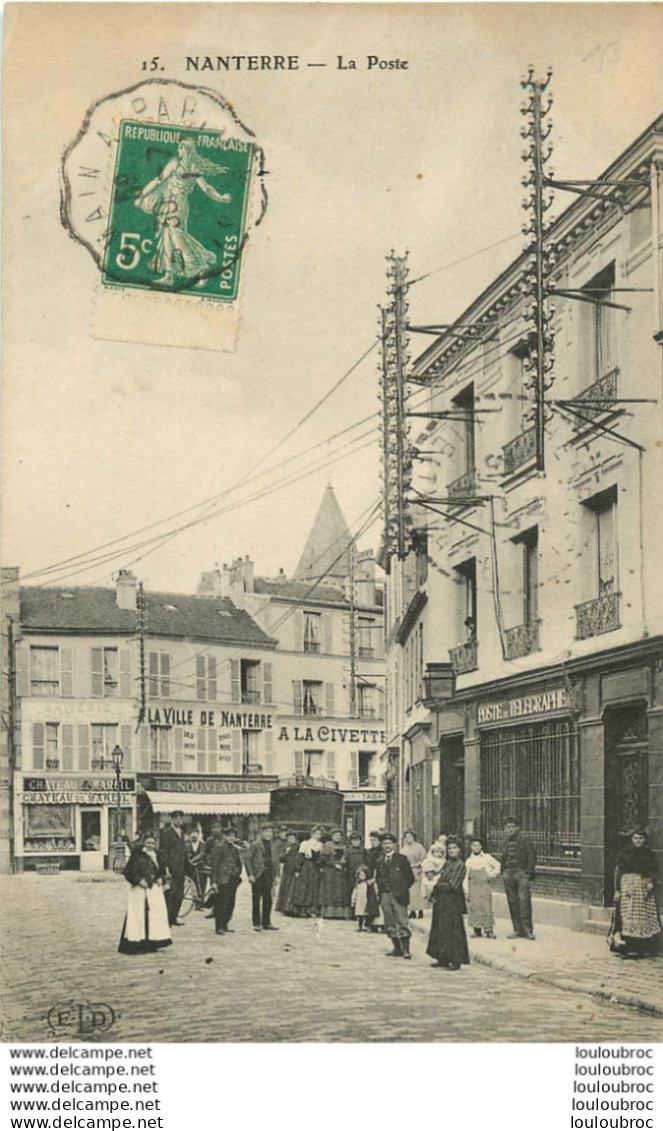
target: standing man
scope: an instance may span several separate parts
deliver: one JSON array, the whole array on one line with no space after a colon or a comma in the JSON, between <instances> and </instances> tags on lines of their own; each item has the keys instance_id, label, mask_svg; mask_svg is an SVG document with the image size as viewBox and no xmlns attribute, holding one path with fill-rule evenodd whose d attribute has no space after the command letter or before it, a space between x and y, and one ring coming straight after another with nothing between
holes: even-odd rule
<instances>
[{"instance_id":1,"label":"standing man","mask_svg":"<svg viewBox=\"0 0 663 1131\"><path fill-rule=\"evenodd\" d=\"M501 871L514 933L508 934L508 938L525 938L534 941L530 885L535 876L536 854L530 839L521 833L515 818L509 817L505 822L506 841L501 860Z\"/></svg>"},{"instance_id":2,"label":"standing man","mask_svg":"<svg viewBox=\"0 0 663 1131\"><path fill-rule=\"evenodd\" d=\"M273 827L269 822L261 826L261 837L250 844L246 856L246 868L248 877L252 887L252 911L253 927L255 931L280 929L271 925L272 893L274 882L278 875L279 865L273 840Z\"/></svg>"},{"instance_id":3,"label":"standing man","mask_svg":"<svg viewBox=\"0 0 663 1131\"><path fill-rule=\"evenodd\" d=\"M178 918L183 896L185 873L187 869L187 853L182 828L183 812L174 810L170 815L170 825L163 829L160 836L159 847L165 865L170 876L170 887L165 895L169 922L169 926L184 926L184 921Z\"/></svg>"},{"instance_id":4,"label":"standing man","mask_svg":"<svg viewBox=\"0 0 663 1131\"><path fill-rule=\"evenodd\" d=\"M388 955L410 959L410 940L411 934L408 918L409 892L415 878L407 858L396 851L396 838L387 832L382 838L382 854L377 860L375 878L386 930L392 942L393 949Z\"/></svg>"},{"instance_id":5,"label":"standing man","mask_svg":"<svg viewBox=\"0 0 663 1131\"><path fill-rule=\"evenodd\" d=\"M225 829L220 831L211 853L210 872L210 880L215 889L214 912L216 934L221 935L233 931L229 926L234 910L237 887L241 881L242 861L238 850L232 841L233 830Z\"/></svg>"}]
</instances>

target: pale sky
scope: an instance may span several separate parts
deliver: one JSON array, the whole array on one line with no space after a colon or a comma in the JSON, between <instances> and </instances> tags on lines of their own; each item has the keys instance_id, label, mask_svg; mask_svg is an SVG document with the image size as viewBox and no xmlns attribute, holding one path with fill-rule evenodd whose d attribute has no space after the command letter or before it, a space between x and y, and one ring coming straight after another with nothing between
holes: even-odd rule
<instances>
[{"instance_id":1,"label":"pale sky","mask_svg":"<svg viewBox=\"0 0 663 1131\"><path fill-rule=\"evenodd\" d=\"M590 179L608 165L663 109L660 55L662 8L641 4L503 5L212 5L19 5L5 14L4 499L4 564L20 565L22 576L121 536L233 486L281 439L374 341L385 290L385 253L409 249L411 278L474 256L411 287L410 312L413 324L451 320L522 248L518 237L476 257L472 253L519 233L522 222L520 77L531 61L540 75L553 66L555 175ZM141 62L159 54L167 78L209 85L229 100L265 149L269 206L264 222L251 238L245 261L240 333L235 354L96 340L90 336L97 269L85 249L69 239L59 223L58 166L90 103L141 80ZM107 584L118 567L131 565L148 587L191 592L201 571L239 555L252 555L261 574L294 570L327 481L331 480L350 526L379 495L379 447L376 433L371 446L280 491L181 534L135 564L141 549L82 573L38 574L33 582L66 580L67 584ZM378 410L377 351L373 351L336 395L265 466L318 446L286 471L334 454L326 438ZM302 67L297 73L186 73L186 55L297 53ZM366 70L368 55L409 61L407 70ZM416 357L432 340L413 335L410 353ZM357 71L336 69L338 55L357 61ZM379 523L359 543L378 547ZM306 68L306 60L328 62L326 68ZM274 482L276 471L256 485Z\"/></svg>"}]
</instances>

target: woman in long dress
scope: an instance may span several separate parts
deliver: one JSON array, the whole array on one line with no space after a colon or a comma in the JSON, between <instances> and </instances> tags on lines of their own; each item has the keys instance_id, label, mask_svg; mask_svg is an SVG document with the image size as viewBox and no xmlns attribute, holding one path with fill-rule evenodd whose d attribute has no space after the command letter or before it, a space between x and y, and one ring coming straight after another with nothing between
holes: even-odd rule
<instances>
[{"instance_id":1,"label":"woman in long dress","mask_svg":"<svg viewBox=\"0 0 663 1131\"><path fill-rule=\"evenodd\" d=\"M656 902L654 886L658 871L653 851L647 846L645 831L637 830L631 834L631 844L623 849L618 855L615 872L615 893L616 927L621 934L622 944L619 952L623 958L639 958L659 953L661 946L661 921Z\"/></svg>"},{"instance_id":2,"label":"woman in long dress","mask_svg":"<svg viewBox=\"0 0 663 1131\"><path fill-rule=\"evenodd\" d=\"M293 902L297 863L299 848L296 834L289 830L286 834L286 845L281 858L281 875L276 907L277 911L287 915L294 915L294 906Z\"/></svg>"},{"instance_id":3,"label":"woman in long dress","mask_svg":"<svg viewBox=\"0 0 663 1131\"><path fill-rule=\"evenodd\" d=\"M432 892L433 910L432 924L426 954L435 959L434 966L457 971L465 964L469 964L469 954L463 919L464 904L463 883L466 872L465 866L460 857L460 844L455 838L449 837L447 843L447 858Z\"/></svg>"},{"instance_id":4,"label":"woman in long dress","mask_svg":"<svg viewBox=\"0 0 663 1131\"><path fill-rule=\"evenodd\" d=\"M470 856L465 860L466 872L464 888L468 906L468 923L473 929L475 937L495 938L494 918L493 914L491 882L500 872L500 863L493 857L484 851L483 842L476 836L470 843Z\"/></svg>"},{"instance_id":5,"label":"woman in long dress","mask_svg":"<svg viewBox=\"0 0 663 1131\"><path fill-rule=\"evenodd\" d=\"M366 913L366 926L371 931L376 932L383 928L384 924L375 882L375 874L378 860L382 854L380 834L373 830L369 835L369 847L367 851L368 886Z\"/></svg>"},{"instance_id":6,"label":"woman in long dress","mask_svg":"<svg viewBox=\"0 0 663 1131\"><path fill-rule=\"evenodd\" d=\"M194 139L186 138L178 143L177 156L169 161L159 175L155 178L138 194L135 203L141 210L156 217L157 231L154 254L148 262L150 269L163 276L156 281L164 285L173 285L175 276L196 281L196 286L204 285L207 275L218 259L216 254L206 248L189 233L189 196L197 186L215 203L226 204L231 200L230 194L221 194L204 178L228 173L228 168L217 164L197 152Z\"/></svg>"},{"instance_id":7,"label":"woman in long dress","mask_svg":"<svg viewBox=\"0 0 663 1131\"><path fill-rule=\"evenodd\" d=\"M323 849L322 836L322 829L319 825L312 828L310 838L302 842L299 846L296 863L292 902L294 914L300 917L317 917L320 913L320 885L321 861Z\"/></svg>"},{"instance_id":8,"label":"woman in long dress","mask_svg":"<svg viewBox=\"0 0 663 1131\"><path fill-rule=\"evenodd\" d=\"M130 858L124 870L124 876L130 885L127 902L127 909L118 949L120 953L133 955L153 952L172 944L163 888L166 881L166 869L156 850L156 840L152 834L146 834L141 842L137 842L132 848Z\"/></svg>"},{"instance_id":9,"label":"woman in long dress","mask_svg":"<svg viewBox=\"0 0 663 1131\"><path fill-rule=\"evenodd\" d=\"M427 854L423 846L416 838L412 830L408 830L404 833L402 849L402 854L406 856L416 879L410 888L409 897L409 918L423 918L424 905L422 893L422 866Z\"/></svg>"},{"instance_id":10,"label":"woman in long dress","mask_svg":"<svg viewBox=\"0 0 663 1131\"><path fill-rule=\"evenodd\" d=\"M320 888L321 914L323 918L334 919L349 919L351 914L350 901L351 892L348 888L347 874L346 847L343 842L343 833L341 828L335 828L331 834L331 840L324 845L321 862L322 866Z\"/></svg>"}]
</instances>

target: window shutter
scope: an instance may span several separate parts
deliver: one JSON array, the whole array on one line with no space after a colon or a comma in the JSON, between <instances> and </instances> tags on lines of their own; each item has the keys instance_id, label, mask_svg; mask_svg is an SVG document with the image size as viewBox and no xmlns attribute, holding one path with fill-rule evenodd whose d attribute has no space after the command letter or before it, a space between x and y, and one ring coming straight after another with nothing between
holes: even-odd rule
<instances>
[{"instance_id":1,"label":"window shutter","mask_svg":"<svg viewBox=\"0 0 663 1131\"><path fill-rule=\"evenodd\" d=\"M327 751L327 777L332 780L335 780L335 775L336 771L335 766L335 751Z\"/></svg>"},{"instance_id":2,"label":"window shutter","mask_svg":"<svg viewBox=\"0 0 663 1131\"><path fill-rule=\"evenodd\" d=\"M81 771L89 771L89 729L87 724L82 724L77 727L78 753L78 769Z\"/></svg>"},{"instance_id":3,"label":"window shutter","mask_svg":"<svg viewBox=\"0 0 663 1131\"><path fill-rule=\"evenodd\" d=\"M206 698L206 656L199 654L196 658L196 676L197 696L198 700L204 701Z\"/></svg>"},{"instance_id":4,"label":"window shutter","mask_svg":"<svg viewBox=\"0 0 663 1131\"><path fill-rule=\"evenodd\" d=\"M29 651L26 645L18 645L15 650L16 678L16 690L18 697L25 697L30 694L29 671Z\"/></svg>"},{"instance_id":5,"label":"window shutter","mask_svg":"<svg viewBox=\"0 0 663 1131\"><path fill-rule=\"evenodd\" d=\"M294 624L294 651L303 651L304 647L304 626L303 613L300 611L296 611L293 618Z\"/></svg>"},{"instance_id":6,"label":"window shutter","mask_svg":"<svg viewBox=\"0 0 663 1131\"><path fill-rule=\"evenodd\" d=\"M131 651L128 649L121 649L119 653L119 697L128 699L132 697L131 674Z\"/></svg>"},{"instance_id":7,"label":"window shutter","mask_svg":"<svg viewBox=\"0 0 663 1131\"><path fill-rule=\"evenodd\" d=\"M333 650L332 645L332 619L331 614L325 613L322 618L323 624L323 640L322 645L324 653L331 654Z\"/></svg>"},{"instance_id":8,"label":"window shutter","mask_svg":"<svg viewBox=\"0 0 663 1131\"><path fill-rule=\"evenodd\" d=\"M159 654L156 652L149 652L149 694L151 698L159 698Z\"/></svg>"},{"instance_id":9,"label":"window shutter","mask_svg":"<svg viewBox=\"0 0 663 1131\"><path fill-rule=\"evenodd\" d=\"M232 734L232 752L233 774L238 775L241 773L241 733L239 730L233 729Z\"/></svg>"},{"instance_id":10,"label":"window shutter","mask_svg":"<svg viewBox=\"0 0 663 1131\"><path fill-rule=\"evenodd\" d=\"M333 717L334 713L334 687L333 683L325 683L325 697L326 713L328 717Z\"/></svg>"},{"instance_id":11,"label":"window shutter","mask_svg":"<svg viewBox=\"0 0 663 1131\"><path fill-rule=\"evenodd\" d=\"M150 769L150 732L148 724L140 726L140 768L145 771Z\"/></svg>"},{"instance_id":12,"label":"window shutter","mask_svg":"<svg viewBox=\"0 0 663 1131\"><path fill-rule=\"evenodd\" d=\"M210 656L207 661L208 667L208 700L214 702L217 698L217 661L215 657Z\"/></svg>"},{"instance_id":13,"label":"window shutter","mask_svg":"<svg viewBox=\"0 0 663 1131\"><path fill-rule=\"evenodd\" d=\"M218 755L215 744L216 735L214 731L210 731L207 738L208 746L208 773L216 773L218 769Z\"/></svg>"},{"instance_id":14,"label":"window shutter","mask_svg":"<svg viewBox=\"0 0 663 1131\"><path fill-rule=\"evenodd\" d=\"M303 715L303 696L302 681L298 680L292 680L293 694L293 706L295 715Z\"/></svg>"},{"instance_id":15,"label":"window shutter","mask_svg":"<svg viewBox=\"0 0 663 1131\"><path fill-rule=\"evenodd\" d=\"M91 693L93 697L103 697L103 650L100 648L92 648L91 653Z\"/></svg>"},{"instance_id":16,"label":"window shutter","mask_svg":"<svg viewBox=\"0 0 663 1131\"><path fill-rule=\"evenodd\" d=\"M303 751L294 751L295 767L295 775L304 775L304 756Z\"/></svg>"},{"instance_id":17,"label":"window shutter","mask_svg":"<svg viewBox=\"0 0 663 1131\"><path fill-rule=\"evenodd\" d=\"M160 660L161 690L161 696L166 699L170 694L170 655L167 653L160 653Z\"/></svg>"},{"instance_id":18,"label":"window shutter","mask_svg":"<svg viewBox=\"0 0 663 1131\"><path fill-rule=\"evenodd\" d=\"M60 651L61 673L60 680L60 692L63 697L73 697L73 652L71 648L62 648Z\"/></svg>"},{"instance_id":19,"label":"window shutter","mask_svg":"<svg viewBox=\"0 0 663 1131\"><path fill-rule=\"evenodd\" d=\"M123 766L123 770L131 770L133 765L132 748L133 733L131 724L122 724L120 727L120 744L124 753Z\"/></svg>"},{"instance_id":20,"label":"window shutter","mask_svg":"<svg viewBox=\"0 0 663 1131\"><path fill-rule=\"evenodd\" d=\"M378 715L379 719L384 720L385 718L385 699L386 701L385 691L384 687L381 686L377 688L378 694Z\"/></svg>"},{"instance_id":21,"label":"window shutter","mask_svg":"<svg viewBox=\"0 0 663 1131\"><path fill-rule=\"evenodd\" d=\"M44 768L44 723L33 723L32 753L32 766L35 770Z\"/></svg>"},{"instance_id":22,"label":"window shutter","mask_svg":"<svg viewBox=\"0 0 663 1131\"><path fill-rule=\"evenodd\" d=\"M197 732L197 745L198 749L197 764L198 773L204 773L206 769L206 733L203 728L199 728Z\"/></svg>"},{"instance_id":23,"label":"window shutter","mask_svg":"<svg viewBox=\"0 0 663 1131\"><path fill-rule=\"evenodd\" d=\"M71 771L74 767L74 753L73 749L74 735L74 729L72 724L63 724L62 729L62 767L63 771Z\"/></svg>"},{"instance_id":24,"label":"window shutter","mask_svg":"<svg viewBox=\"0 0 663 1131\"><path fill-rule=\"evenodd\" d=\"M264 661L263 664L263 702L266 704L271 704L272 702L273 691L272 686L272 670L273 666L271 662Z\"/></svg>"},{"instance_id":25,"label":"window shutter","mask_svg":"<svg viewBox=\"0 0 663 1131\"><path fill-rule=\"evenodd\" d=\"M230 660L231 674L231 701L234 703L239 703L241 699L240 690L240 660Z\"/></svg>"},{"instance_id":26,"label":"window shutter","mask_svg":"<svg viewBox=\"0 0 663 1131\"><path fill-rule=\"evenodd\" d=\"M179 773L183 771L183 735L181 726L174 728L174 753L175 771Z\"/></svg>"},{"instance_id":27,"label":"window shutter","mask_svg":"<svg viewBox=\"0 0 663 1131\"><path fill-rule=\"evenodd\" d=\"M350 751L350 772L349 776L350 788L358 788L358 751Z\"/></svg>"},{"instance_id":28,"label":"window shutter","mask_svg":"<svg viewBox=\"0 0 663 1131\"><path fill-rule=\"evenodd\" d=\"M270 775L274 773L273 733L271 730L264 730L263 734L265 761L264 770L265 774Z\"/></svg>"}]
</instances>

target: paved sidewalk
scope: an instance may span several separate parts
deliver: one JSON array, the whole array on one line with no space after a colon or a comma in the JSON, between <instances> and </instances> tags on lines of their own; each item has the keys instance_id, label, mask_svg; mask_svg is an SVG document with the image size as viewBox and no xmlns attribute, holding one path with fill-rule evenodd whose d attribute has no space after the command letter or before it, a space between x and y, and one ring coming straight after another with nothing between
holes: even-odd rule
<instances>
[{"instance_id":1,"label":"paved sidewalk","mask_svg":"<svg viewBox=\"0 0 663 1131\"><path fill-rule=\"evenodd\" d=\"M535 925L536 941L506 938L512 927L507 919L496 919L497 939L472 938L468 929L470 955L473 962L492 967L517 977L547 984L559 989L588 994L616 1004L626 1005L663 1017L663 956L636 961L623 960L609 951L605 937L548 925ZM410 922L416 930L427 935L430 927L430 912L424 919Z\"/></svg>"}]
</instances>

